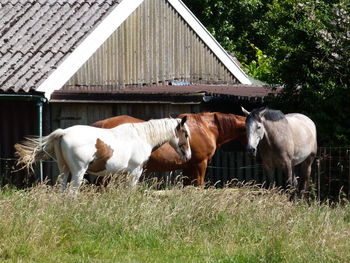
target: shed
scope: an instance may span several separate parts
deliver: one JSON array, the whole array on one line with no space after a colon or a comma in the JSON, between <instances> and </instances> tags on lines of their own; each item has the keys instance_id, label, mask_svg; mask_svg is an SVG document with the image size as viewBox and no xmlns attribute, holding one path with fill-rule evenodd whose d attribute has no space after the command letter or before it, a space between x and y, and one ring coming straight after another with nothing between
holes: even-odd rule
<instances>
[{"instance_id":1,"label":"shed","mask_svg":"<svg viewBox=\"0 0 350 263\"><path fill-rule=\"evenodd\" d=\"M185 112L197 112L210 109L214 102L222 99L258 101L273 91L264 85L258 84L242 70L238 61L226 52L184 4L179 0L82 0L40 1L0 0L0 7L0 106L1 121L0 154L0 173L7 173L13 165L13 145L29 134L43 135L59 127L63 128L76 124L89 124L95 121L120 114L126 114L144 119L165 117ZM25 174L17 173L15 185L22 185ZM36 176L42 180L46 175L41 166Z\"/></svg>"}]
</instances>

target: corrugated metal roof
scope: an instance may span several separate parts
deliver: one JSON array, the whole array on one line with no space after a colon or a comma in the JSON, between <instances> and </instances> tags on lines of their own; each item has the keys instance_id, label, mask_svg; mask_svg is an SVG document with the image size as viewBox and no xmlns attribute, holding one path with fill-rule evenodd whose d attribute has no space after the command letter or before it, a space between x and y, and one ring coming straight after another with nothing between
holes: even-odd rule
<instances>
[{"instance_id":1,"label":"corrugated metal roof","mask_svg":"<svg viewBox=\"0 0 350 263\"><path fill-rule=\"evenodd\" d=\"M131 0L125 6L126 0L120 5L123 0L59 0L55 1L41 0L0 0L0 92L45 91L41 89L44 84L52 88L57 78L50 82L46 81L58 72L57 67L61 68L63 64L67 64L69 59L71 59L78 49L86 42L87 36L98 30L93 30L99 28L113 15L115 10L121 9L136 0ZM88 99L96 97L108 98L109 93L115 97L121 94L125 97L131 97L135 94L152 94L162 99L163 94L168 94L172 97L177 96L184 97L189 94L203 93L208 94L222 94L243 97L252 97L257 98L265 96L272 91L260 85L220 85L216 82L211 85L202 85L203 81L196 85L176 86L167 85L133 86L76 86L72 87L67 86L56 92L53 98L65 98L71 95L73 100L78 97ZM175 1L168 1L179 7L188 19L195 19L190 12ZM62 72L56 76L62 81ZM206 33L203 28L197 32ZM208 35L209 41L213 37ZM197 19L195 25L199 24Z\"/></svg>"},{"instance_id":2,"label":"corrugated metal roof","mask_svg":"<svg viewBox=\"0 0 350 263\"><path fill-rule=\"evenodd\" d=\"M47 77L81 42L92 29L96 27L99 23L113 8L119 4L123 0L65 0L52 1L42 0L10 0L12 1L0 0L0 89L4 91L13 91L17 92L23 90L27 92L31 90L35 90Z\"/></svg>"},{"instance_id":3,"label":"corrugated metal roof","mask_svg":"<svg viewBox=\"0 0 350 263\"><path fill-rule=\"evenodd\" d=\"M97 101L101 100L106 101L126 101L141 100L146 101L158 99L161 100L172 100L188 102L190 100L201 101L204 95L226 95L240 98L261 99L271 94L276 94L280 92L281 88L264 85L247 85L239 84L237 85L171 85L132 86L119 87L117 86L65 86L52 94L52 100L56 101L71 100L77 100L81 101L84 100Z\"/></svg>"}]
</instances>

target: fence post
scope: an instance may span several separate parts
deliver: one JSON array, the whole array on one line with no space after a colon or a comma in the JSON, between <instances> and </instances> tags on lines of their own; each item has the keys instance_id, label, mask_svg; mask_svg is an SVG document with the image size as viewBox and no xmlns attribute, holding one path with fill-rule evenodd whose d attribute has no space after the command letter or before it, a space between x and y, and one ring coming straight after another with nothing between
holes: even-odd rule
<instances>
[{"instance_id":1,"label":"fence post","mask_svg":"<svg viewBox=\"0 0 350 263\"><path fill-rule=\"evenodd\" d=\"M320 202L321 198L321 186L320 179L321 181L320 170L321 172L320 165L320 158L322 157L320 157L316 160L317 172L317 194L318 202Z\"/></svg>"},{"instance_id":2,"label":"fence post","mask_svg":"<svg viewBox=\"0 0 350 263\"><path fill-rule=\"evenodd\" d=\"M40 145L42 145L43 129L43 110L44 100L38 100L36 105L37 107L38 126L38 134L40 142ZM43 165L42 160L40 160L39 165L39 176L40 182L42 182L44 181L43 174Z\"/></svg>"},{"instance_id":3,"label":"fence post","mask_svg":"<svg viewBox=\"0 0 350 263\"><path fill-rule=\"evenodd\" d=\"M347 149L348 159L349 157L348 162L349 160L348 164L348 168L349 172L348 177L348 198L350 198L350 147Z\"/></svg>"}]
</instances>

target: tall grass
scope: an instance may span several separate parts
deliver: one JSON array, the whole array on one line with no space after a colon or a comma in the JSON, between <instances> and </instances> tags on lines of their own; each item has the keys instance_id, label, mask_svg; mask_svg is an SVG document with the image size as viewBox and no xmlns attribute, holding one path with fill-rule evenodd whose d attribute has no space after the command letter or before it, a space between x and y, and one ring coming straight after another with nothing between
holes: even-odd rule
<instances>
[{"instance_id":1,"label":"tall grass","mask_svg":"<svg viewBox=\"0 0 350 263\"><path fill-rule=\"evenodd\" d=\"M276 191L265 192L257 191L253 188L229 189L220 189L176 188L165 191L156 191L145 183L132 190L122 187L111 187L99 191L93 187L87 187L77 195L63 194L54 188L43 185L20 191L2 190L0 194L0 262L219 262L223 263L240 262L350 262L350 207L348 203L331 207L325 204L298 202L289 202L288 197Z\"/></svg>"}]
</instances>

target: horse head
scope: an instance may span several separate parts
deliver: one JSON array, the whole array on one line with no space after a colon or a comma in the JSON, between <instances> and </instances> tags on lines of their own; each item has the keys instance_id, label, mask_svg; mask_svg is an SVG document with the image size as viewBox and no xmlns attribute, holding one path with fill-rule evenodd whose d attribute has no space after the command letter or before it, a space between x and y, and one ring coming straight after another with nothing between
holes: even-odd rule
<instances>
[{"instance_id":1,"label":"horse head","mask_svg":"<svg viewBox=\"0 0 350 263\"><path fill-rule=\"evenodd\" d=\"M170 144L176 151L184 161L188 161L191 157L190 136L190 132L188 127L186 123L187 117L188 116L185 116L181 118L183 119L177 119L178 123L175 129L175 134L176 136L169 142Z\"/></svg>"},{"instance_id":2,"label":"horse head","mask_svg":"<svg viewBox=\"0 0 350 263\"><path fill-rule=\"evenodd\" d=\"M257 151L257 147L259 143L263 138L265 133L265 129L263 124L262 121L263 116L267 109L268 108L262 108L254 110L250 112L246 110L242 107L242 109L243 113L247 116L245 125L246 127L247 137L248 141L247 146L247 152L255 157L256 157Z\"/></svg>"}]
</instances>

